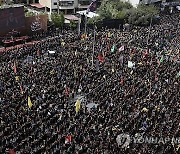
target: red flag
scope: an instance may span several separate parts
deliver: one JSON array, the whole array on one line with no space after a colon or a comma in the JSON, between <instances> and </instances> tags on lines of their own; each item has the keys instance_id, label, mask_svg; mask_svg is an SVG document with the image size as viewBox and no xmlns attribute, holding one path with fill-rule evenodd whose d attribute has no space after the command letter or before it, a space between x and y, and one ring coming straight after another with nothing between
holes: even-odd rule
<instances>
[{"instance_id":1,"label":"red flag","mask_svg":"<svg viewBox=\"0 0 180 154\"><path fill-rule=\"evenodd\" d=\"M103 50L102 55L103 59L104 59L106 54Z\"/></svg>"},{"instance_id":2,"label":"red flag","mask_svg":"<svg viewBox=\"0 0 180 154\"><path fill-rule=\"evenodd\" d=\"M37 56L40 56L40 50L38 48L37 52Z\"/></svg>"},{"instance_id":3,"label":"red flag","mask_svg":"<svg viewBox=\"0 0 180 154\"><path fill-rule=\"evenodd\" d=\"M23 93L23 89L21 83L20 85L20 91L22 95Z\"/></svg>"},{"instance_id":4,"label":"red flag","mask_svg":"<svg viewBox=\"0 0 180 154\"><path fill-rule=\"evenodd\" d=\"M173 61L177 61L177 56L175 56L174 58L173 56Z\"/></svg>"},{"instance_id":5,"label":"red flag","mask_svg":"<svg viewBox=\"0 0 180 154\"><path fill-rule=\"evenodd\" d=\"M109 42L107 48L109 52L110 49L110 44Z\"/></svg>"},{"instance_id":6,"label":"red flag","mask_svg":"<svg viewBox=\"0 0 180 154\"><path fill-rule=\"evenodd\" d=\"M124 81L122 77L121 76L120 83L122 86L124 82Z\"/></svg>"},{"instance_id":7,"label":"red flag","mask_svg":"<svg viewBox=\"0 0 180 154\"><path fill-rule=\"evenodd\" d=\"M15 149L9 149L8 154L15 154L17 153L13 150Z\"/></svg>"},{"instance_id":8,"label":"red flag","mask_svg":"<svg viewBox=\"0 0 180 154\"><path fill-rule=\"evenodd\" d=\"M136 53L136 48L134 48L133 51L133 53Z\"/></svg>"},{"instance_id":9,"label":"red flag","mask_svg":"<svg viewBox=\"0 0 180 154\"><path fill-rule=\"evenodd\" d=\"M72 140L72 136L71 135L67 135L65 138L65 144L71 142Z\"/></svg>"},{"instance_id":10,"label":"red flag","mask_svg":"<svg viewBox=\"0 0 180 154\"><path fill-rule=\"evenodd\" d=\"M16 64L14 60L14 66L13 67L15 75L17 72Z\"/></svg>"},{"instance_id":11,"label":"red flag","mask_svg":"<svg viewBox=\"0 0 180 154\"><path fill-rule=\"evenodd\" d=\"M160 62L158 58L157 60L157 64L160 65Z\"/></svg>"},{"instance_id":12,"label":"red flag","mask_svg":"<svg viewBox=\"0 0 180 154\"><path fill-rule=\"evenodd\" d=\"M156 73L155 76L155 81L158 81L158 78Z\"/></svg>"},{"instance_id":13,"label":"red flag","mask_svg":"<svg viewBox=\"0 0 180 154\"><path fill-rule=\"evenodd\" d=\"M69 94L69 90L67 86L65 84L65 95L68 96Z\"/></svg>"},{"instance_id":14,"label":"red flag","mask_svg":"<svg viewBox=\"0 0 180 154\"><path fill-rule=\"evenodd\" d=\"M106 43L108 39L108 35L106 34L105 39Z\"/></svg>"},{"instance_id":15,"label":"red flag","mask_svg":"<svg viewBox=\"0 0 180 154\"><path fill-rule=\"evenodd\" d=\"M143 60L148 54L148 50L144 50L146 51L143 51Z\"/></svg>"},{"instance_id":16,"label":"red flag","mask_svg":"<svg viewBox=\"0 0 180 154\"><path fill-rule=\"evenodd\" d=\"M98 57L97 57L99 61L103 63L104 61L104 57L99 53L98 52Z\"/></svg>"}]
</instances>

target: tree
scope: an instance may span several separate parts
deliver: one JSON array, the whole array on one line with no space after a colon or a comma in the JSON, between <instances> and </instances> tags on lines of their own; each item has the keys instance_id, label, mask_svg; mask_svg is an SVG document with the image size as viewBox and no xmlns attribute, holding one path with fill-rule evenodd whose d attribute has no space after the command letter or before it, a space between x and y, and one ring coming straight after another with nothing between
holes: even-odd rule
<instances>
[{"instance_id":1,"label":"tree","mask_svg":"<svg viewBox=\"0 0 180 154\"><path fill-rule=\"evenodd\" d=\"M88 19L87 24L92 25L96 24L97 23L102 21L102 18L100 16L96 16L92 18L90 18Z\"/></svg>"},{"instance_id":2,"label":"tree","mask_svg":"<svg viewBox=\"0 0 180 154\"><path fill-rule=\"evenodd\" d=\"M111 19L112 17L112 13L110 9L112 5L109 3L105 1L104 0L101 4L101 5L98 9L97 11L101 18L104 19Z\"/></svg>"},{"instance_id":3,"label":"tree","mask_svg":"<svg viewBox=\"0 0 180 154\"><path fill-rule=\"evenodd\" d=\"M117 15L116 16L117 19L125 19L126 18L127 10L125 9L121 10L123 11L118 11Z\"/></svg>"},{"instance_id":4,"label":"tree","mask_svg":"<svg viewBox=\"0 0 180 154\"><path fill-rule=\"evenodd\" d=\"M65 15L61 12L59 13L61 14L59 14L55 12L54 11L51 15L51 19L53 23L56 27L62 27L64 24L64 19L65 21L64 16Z\"/></svg>"},{"instance_id":5,"label":"tree","mask_svg":"<svg viewBox=\"0 0 180 154\"><path fill-rule=\"evenodd\" d=\"M75 29L77 26L77 25L74 20L70 20L70 22L69 26L71 29Z\"/></svg>"},{"instance_id":6,"label":"tree","mask_svg":"<svg viewBox=\"0 0 180 154\"><path fill-rule=\"evenodd\" d=\"M124 19L124 21L130 24L135 25L145 26L150 24L150 23L155 16L159 14L159 12L157 8L153 5L149 5L139 4L137 8L134 8L131 3L121 0L103 0L100 6L97 10L97 12L99 15L98 19L102 20L105 19ZM97 21L96 17L92 19L91 19L88 21L93 23Z\"/></svg>"},{"instance_id":7,"label":"tree","mask_svg":"<svg viewBox=\"0 0 180 154\"><path fill-rule=\"evenodd\" d=\"M150 24L151 20L152 18L153 20L155 16L159 14L159 12L157 8L155 6L151 5L147 5L139 4L138 7L130 10L127 15L128 21L130 24L137 25L146 26Z\"/></svg>"},{"instance_id":8,"label":"tree","mask_svg":"<svg viewBox=\"0 0 180 154\"><path fill-rule=\"evenodd\" d=\"M24 8L24 12L27 13L28 11L28 10L25 6Z\"/></svg>"},{"instance_id":9,"label":"tree","mask_svg":"<svg viewBox=\"0 0 180 154\"><path fill-rule=\"evenodd\" d=\"M104 19L123 19L125 16L127 8L128 9L134 8L133 7L129 2L125 2L120 0L108 0L110 1L105 0L103 1L102 1L101 5L97 11L101 18Z\"/></svg>"},{"instance_id":10,"label":"tree","mask_svg":"<svg viewBox=\"0 0 180 154\"><path fill-rule=\"evenodd\" d=\"M35 16L36 14L36 13L29 11L27 12L25 12L25 16L28 17Z\"/></svg>"}]
</instances>

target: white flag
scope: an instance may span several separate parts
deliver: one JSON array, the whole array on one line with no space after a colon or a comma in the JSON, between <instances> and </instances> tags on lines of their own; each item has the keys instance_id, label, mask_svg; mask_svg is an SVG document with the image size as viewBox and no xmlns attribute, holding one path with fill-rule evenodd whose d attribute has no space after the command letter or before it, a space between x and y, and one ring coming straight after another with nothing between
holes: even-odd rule
<instances>
[{"instance_id":1,"label":"white flag","mask_svg":"<svg viewBox=\"0 0 180 154\"><path fill-rule=\"evenodd\" d=\"M132 68L134 65L132 61L128 61L128 68Z\"/></svg>"},{"instance_id":2,"label":"white flag","mask_svg":"<svg viewBox=\"0 0 180 154\"><path fill-rule=\"evenodd\" d=\"M122 46L119 48L119 52L124 51L124 46Z\"/></svg>"}]
</instances>

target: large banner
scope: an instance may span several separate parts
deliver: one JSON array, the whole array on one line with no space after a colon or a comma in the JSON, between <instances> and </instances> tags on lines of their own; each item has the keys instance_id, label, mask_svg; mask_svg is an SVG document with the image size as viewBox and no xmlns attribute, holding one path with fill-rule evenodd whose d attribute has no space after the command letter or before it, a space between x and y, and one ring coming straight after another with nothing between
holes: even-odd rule
<instances>
[{"instance_id":1,"label":"large banner","mask_svg":"<svg viewBox=\"0 0 180 154\"><path fill-rule=\"evenodd\" d=\"M46 31L47 29L47 24L48 16L46 15L36 15L38 16L26 17L26 27L27 33L29 33L41 31Z\"/></svg>"},{"instance_id":2,"label":"large banner","mask_svg":"<svg viewBox=\"0 0 180 154\"><path fill-rule=\"evenodd\" d=\"M19 28L25 26L25 22L24 7L12 7L10 8L0 9L0 29L1 31L5 31Z\"/></svg>"}]
</instances>

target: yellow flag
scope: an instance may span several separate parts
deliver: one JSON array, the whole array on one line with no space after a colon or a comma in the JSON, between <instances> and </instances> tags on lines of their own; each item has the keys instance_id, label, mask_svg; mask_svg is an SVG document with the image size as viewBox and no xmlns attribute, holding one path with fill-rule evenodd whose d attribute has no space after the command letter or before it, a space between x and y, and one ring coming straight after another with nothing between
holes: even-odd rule
<instances>
[{"instance_id":1,"label":"yellow flag","mask_svg":"<svg viewBox=\"0 0 180 154\"><path fill-rule=\"evenodd\" d=\"M148 112L148 110L145 106L142 110L142 112Z\"/></svg>"},{"instance_id":2,"label":"yellow flag","mask_svg":"<svg viewBox=\"0 0 180 154\"><path fill-rule=\"evenodd\" d=\"M108 33L108 37L111 37L111 33L109 31Z\"/></svg>"},{"instance_id":3,"label":"yellow flag","mask_svg":"<svg viewBox=\"0 0 180 154\"><path fill-rule=\"evenodd\" d=\"M81 103L79 99L78 98L75 104L75 109L77 114L78 113L80 109L80 105Z\"/></svg>"},{"instance_id":4,"label":"yellow flag","mask_svg":"<svg viewBox=\"0 0 180 154\"><path fill-rule=\"evenodd\" d=\"M15 76L15 80L18 81L19 81L19 76Z\"/></svg>"},{"instance_id":5,"label":"yellow flag","mask_svg":"<svg viewBox=\"0 0 180 154\"><path fill-rule=\"evenodd\" d=\"M179 143L176 149L176 151L178 151L180 147L180 145Z\"/></svg>"},{"instance_id":6,"label":"yellow flag","mask_svg":"<svg viewBox=\"0 0 180 154\"><path fill-rule=\"evenodd\" d=\"M112 73L116 72L115 71L114 66L112 69Z\"/></svg>"},{"instance_id":7,"label":"yellow flag","mask_svg":"<svg viewBox=\"0 0 180 154\"><path fill-rule=\"evenodd\" d=\"M28 95L28 107L31 108L32 107L32 103L30 97Z\"/></svg>"},{"instance_id":8,"label":"yellow flag","mask_svg":"<svg viewBox=\"0 0 180 154\"><path fill-rule=\"evenodd\" d=\"M155 108L158 112L160 109L160 107L156 106L155 107Z\"/></svg>"},{"instance_id":9,"label":"yellow flag","mask_svg":"<svg viewBox=\"0 0 180 154\"><path fill-rule=\"evenodd\" d=\"M62 40L61 45L64 46L65 44L64 40Z\"/></svg>"},{"instance_id":10,"label":"yellow flag","mask_svg":"<svg viewBox=\"0 0 180 154\"><path fill-rule=\"evenodd\" d=\"M56 72L55 71L54 69L50 71L51 76L52 75Z\"/></svg>"}]
</instances>

